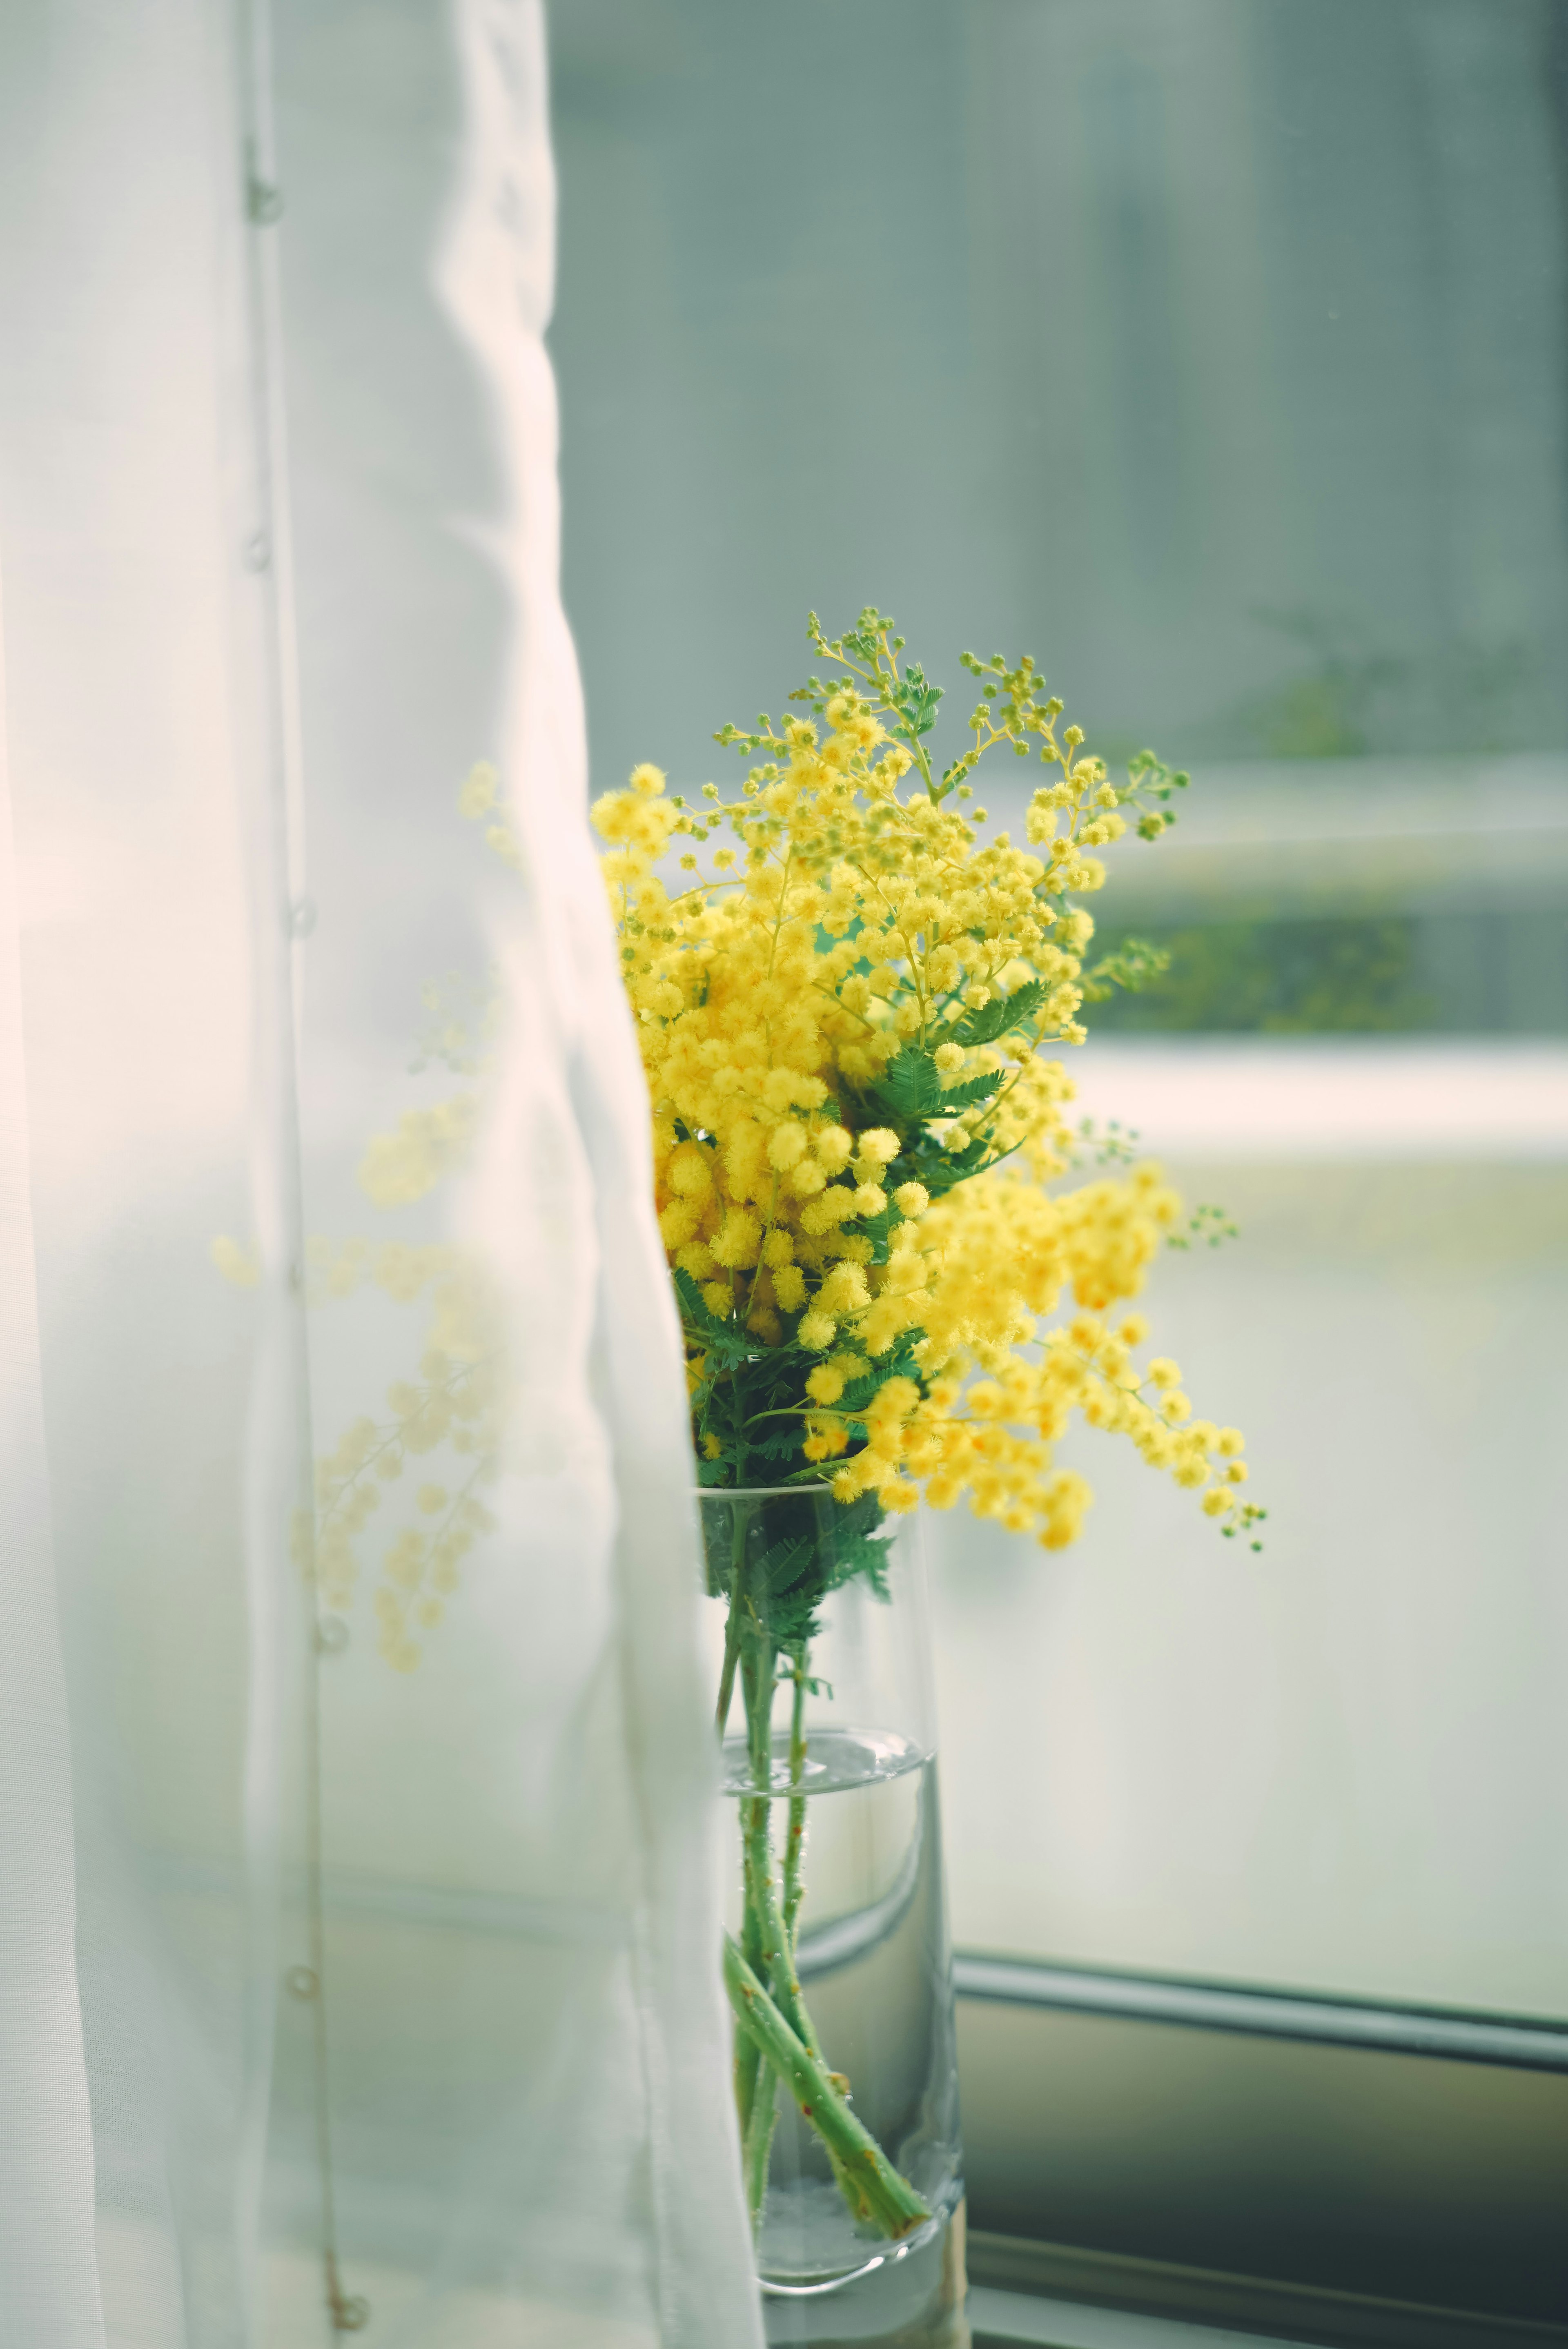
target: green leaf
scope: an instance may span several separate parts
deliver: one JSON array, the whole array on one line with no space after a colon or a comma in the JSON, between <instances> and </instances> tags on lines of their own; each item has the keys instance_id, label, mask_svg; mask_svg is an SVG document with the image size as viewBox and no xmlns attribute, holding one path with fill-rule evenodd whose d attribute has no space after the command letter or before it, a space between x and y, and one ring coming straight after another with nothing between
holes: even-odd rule
<instances>
[{"instance_id":1,"label":"green leaf","mask_svg":"<svg viewBox=\"0 0 1568 2349\"><path fill-rule=\"evenodd\" d=\"M682 1317L689 1333L707 1347L736 1356L745 1355L753 1349L746 1332L715 1316L707 1304L695 1279L681 1268L672 1268L672 1278L680 1303Z\"/></svg>"},{"instance_id":2,"label":"green leaf","mask_svg":"<svg viewBox=\"0 0 1568 2349\"><path fill-rule=\"evenodd\" d=\"M836 1408L847 1413L861 1414L869 1407L876 1394L893 1377L916 1378L918 1374L911 1355L907 1350L902 1350L892 1361L846 1384Z\"/></svg>"},{"instance_id":3,"label":"green leaf","mask_svg":"<svg viewBox=\"0 0 1568 2349\"><path fill-rule=\"evenodd\" d=\"M871 1089L897 1115L913 1123L939 1113L944 1097L941 1076L931 1052L904 1045Z\"/></svg>"},{"instance_id":4,"label":"green leaf","mask_svg":"<svg viewBox=\"0 0 1568 2349\"><path fill-rule=\"evenodd\" d=\"M1013 1031L1037 1013L1049 992L1048 983L1037 978L1029 981L1005 997L996 997L976 1010L970 1011L952 1030L953 1040L967 1048L989 1043Z\"/></svg>"},{"instance_id":5,"label":"green leaf","mask_svg":"<svg viewBox=\"0 0 1568 2349\"><path fill-rule=\"evenodd\" d=\"M918 1178L933 1198L938 1197L981 1169L990 1153L989 1140L984 1135L975 1135L962 1151L954 1153L938 1152L918 1162Z\"/></svg>"},{"instance_id":6,"label":"green leaf","mask_svg":"<svg viewBox=\"0 0 1568 2349\"><path fill-rule=\"evenodd\" d=\"M991 1098L1002 1086L1006 1079L1005 1071L984 1073L944 1088L942 1105L944 1111L957 1111L975 1105Z\"/></svg>"},{"instance_id":7,"label":"green leaf","mask_svg":"<svg viewBox=\"0 0 1568 2349\"><path fill-rule=\"evenodd\" d=\"M911 662L900 680L889 688L887 695L889 705L898 712L903 723L897 730L909 739L923 736L933 730L944 689L929 683L920 664Z\"/></svg>"},{"instance_id":8,"label":"green leaf","mask_svg":"<svg viewBox=\"0 0 1568 2349\"><path fill-rule=\"evenodd\" d=\"M886 1264L890 1251L891 1234L903 1219L899 1210L891 1206L875 1216L861 1219L860 1229L862 1235L871 1241L872 1252L871 1261L877 1265ZM884 1181L892 1172L884 1169Z\"/></svg>"},{"instance_id":9,"label":"green leaf","mask_svg":"<svg viewBox=\"0 0 1568 2349\"><path fill-rule=\"evenodd\" d=\"M672 1268L672 1278L681 1306L684 1318L699 1326L705 1321L713 1319L695 1280L685 1269L677 1267Z\"/></svg>"},{"instance_id":10,"label":"green leaf","mask_svg":"<svg viewBox=\"0 0 1568 2349\"><path fill-rule=\"evenodd\" d=\"M802 1428L798 1425L790 1429L773 1432L758 1441L748 1438L748 1450L766 1458L772 1459L787 1458L799 1451L803 1439Z\"/></svg>"},{"instance_id":11,"label":"green leaf","mask_svg":"<svg viewBox=\"0 0 1568 2349\"><path fill-rule=\"evenodd\" d=\"M813 1557L815 1546L811 1539L803 1537L777 1544L765 1552L753 1572L758 1576L769 1599L780 1597L795 1587L805 1574Z\"/></svg>"},{"instance_id":12,"label":"green leaf","mask_svg":"<svg viewBox=\"0 0 1568 2349\"><path fill-rule=\"evenodd\" d=\"M825 1543L810 1542L810 1568L768 1602L768 1635L783 1649L813 1639L820 1628L818 1611L825 1597L854 1579L865 1580L878 1599L886 1602L890 1595L887 1579L887 1552L892 1533L878 1533L884 1520L879 1500L872 1493L844 1507L835 1504Z\"/></svg>"},{"instance_id":13,"label":"green leaf","mask_svg":"<svg viewBox=\"0 0 1568 2349\"><path fill-rule=\"evenodd\" d=\"M905 1046L871 1089L897 1116L909 1124L919 1125L928 1119L952 1114L991 1098L1006 1081L1006 1071L987 1071L951 1085L945 1084L931 1053Z\"/></svg>"},{"instance_id":14,"label":"green leaf","mask_svg":"<svg viewBox=\"0 0 1568 2349\"><path fill-rule=\"evenodd\" d=\"M1129 936L1110 954L1090 968L1084 975L1083 992L1087 1001L1102 1002L1109 999L1116 987L1130 993L1143 990L1169 970L1172 957L1169 951L1142 939Z\"/></svg>"}]
</instances>

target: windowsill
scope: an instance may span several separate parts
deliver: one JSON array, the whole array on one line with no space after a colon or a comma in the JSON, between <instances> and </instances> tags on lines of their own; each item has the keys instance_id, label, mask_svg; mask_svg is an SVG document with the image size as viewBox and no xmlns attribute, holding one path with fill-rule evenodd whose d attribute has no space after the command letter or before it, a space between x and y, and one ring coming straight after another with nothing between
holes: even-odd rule
<instances>
[{"instance_id":1,"label":"windowsill","mask_svg":"<svg viewBox=\"0 0 1568 2349\"><path fill-rule=\"evenodd\" d=\"M971 2282L966 2308L975 2349L1564 2349L1568 2327L1553 2322L1334 2290L973 2230L967 2238Z\"/></svg>"},{"instance_id":2,"label":"windowsill","mask_svg":"<svg viewBox=\"0 0 1568 2349\"><path fill-rule=\"evenodd\" d=\"M971 2286L965 2304L975 2349L1309 2349L1309 2344L1287 2342L1278 2335L1262 2336L981 2286Z\"/></svg>"}]
</instances>

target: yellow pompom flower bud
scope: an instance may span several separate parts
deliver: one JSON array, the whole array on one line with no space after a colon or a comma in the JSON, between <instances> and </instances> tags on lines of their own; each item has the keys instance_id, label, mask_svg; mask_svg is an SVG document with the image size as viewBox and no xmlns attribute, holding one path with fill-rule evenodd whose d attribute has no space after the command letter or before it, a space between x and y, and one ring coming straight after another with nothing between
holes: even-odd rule
<instances>
[{"instance_id":1,"label":"yellow pompom flower bud","mask_svg":"<svg viewBox=\"0 0 1568 2349\"><path fill-rule=\"evenodd\" d=\"M965 1055L963 1047L950 1040L938 1046L934 1056L936 1068L944 1074L954 1074L963 1070Z\"/></svg>"},{"instance_id":2,"label":"yellow pompom flower bud","mask_svg":"<svg viewBox=\"0 0 1568 2349\"><path fill-rule=\"evenodd\" d=\"M771 1276L775 1298L779 1306L787 1311L795 1311L804 1302L806 1292L805 1277L799 1267L793 1264L786 1264L774 1269Z\"/></svg>"},{"instance_id":3,"label":"yellow pompom flower bud","mask_svg":"<svg viewBox=\"0 0 1568 2349\"><path fill-rule=\"evenodd\" d=\"M806 1154L807 1137L801 1126L793 1123L779 1125L769 1139L767 1154L769 1164L778 1170L786 1171L797 1165Z\"/></svg>"},{"instance_id":4,"label":"yellow pompom flower bud","mask_svg":"<svg viewBox=\"0 0 1568 2349\"><path fill-rule=\"evenodd\" d=\"M920 1216L929 1205L929 1195L923 1185L912 1180L898 1186L892 1194L893 1202L904 1217L911 1218Z\"/></svg>"},{"instance_id":5,"label":"yellow pompom flower bud","mask_svg":"<svg viewBox=\"0 0 1568 2349\"><path fill-rule=\"evenodd\" d=\"M859 1139L860 1154L869 1160L882 1164L890 1163L899 1155L900 1146L898 1136L890 1130L874 1128L861 1134Z\"/></svg>"},{"instance_id":6,"label":"yellow pompom flower bud","mask_svg":"<svg viewBox=\"0 0 1568 2349\"><path fill-rule=\"evenodd\" d=\"M677 1146L668 1161L667 1178L671 1189L681 1195L701 1199L712 1191L712 1177L707 1155L696 1143L686 1142Z\"/></svg>"},{"instance_id":7,"label":"yellow pompom flower bud","mask_svg":"<svg viewBox=\"0 0 1568 2349\"><path fill-rule=\"evenodd\" d=\"M810 1371L806 1381L806 1392L813 1401L829 1407L837 1402L843 1392L845 1381L842 1371L834 1365L821 1364Z\"/></svg>"},{"instance_id":8,"label":"yellow pompom flower bud","mask_svg":"<svg viewBox=\"0 0 1568 2349\"><path fill-rule=\"evenodd\" d=\"M840 1262L830 1273L820 1292L820 1303L822 1310L839 1317L859 1310L870 1302L864 1270L853 1262Z\"/></svg>"},{"instance_id":9,"label":"yellow pompom flower bud","mask_svg":"<svg viewBox=\"0 0 1568 2349\"><path fill-rule=\"evenodd\" d=\"M895 1377L883 1382L868 1409L868 1417L887 1419L905 1418L916 1409L920 1401L920 1390L913 1380L903 1377Z\"/></svg>"},{"instance_id":10,"label":"yellow pompom flower bud","mask_svg":"<svg viewBox=\"0 0 1568 2349\"><path fill-rule=\"evenodd\" d=\"M701 1217L701 1207L688 1200L677 1198L670 1202L663 1210L658 1218L660 1233L667 1252L678 1250L690 1239Z\"/></svg>"},{"instance_id":11,"label":"yellow pompom flower bud","mask_svg":"<svg viewBox=\"0 0 1568 2349\"><path fill-rule=\"evenodd\" d=\"M798 1327L798 1338L801 1344L815 1351L824 1350L831 1344L836 1334L836 1322L819 1309L814 1309L802 1316Z\"/></svg>"},{"instance_id":12,"label":"yellow pompom flower bud","mask_svg":"<svg viewBox=\"0 0 1568 2349\"><path fill-rule=\"evenodd\" d=\"M761 1246L762 1235L760 1222L756 1215L744 1208L730 1208L719 1230L710 1243L716 1261L722 1266L740 1270L757 1263Z\"/></svg>"}]
</instances>

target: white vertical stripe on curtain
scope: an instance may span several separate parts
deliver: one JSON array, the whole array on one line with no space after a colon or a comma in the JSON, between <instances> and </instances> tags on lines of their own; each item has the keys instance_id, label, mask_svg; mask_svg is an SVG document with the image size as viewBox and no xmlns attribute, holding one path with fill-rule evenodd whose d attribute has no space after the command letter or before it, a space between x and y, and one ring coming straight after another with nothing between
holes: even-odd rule
<instances>
[{"instance_id":1,"label":"white vertical stripe on curtain","mask_svg":"<svg viewBox=\"0 0 1568 2349\"><path fill-rule=\"evenodd\" d=\"M290 1529L310 1523L313 1445L299 1082L303 980L295 908L304 902L304 787L276 219L278 169L273 105L273 50L270 0L235 0L230 20L232 74L230 259L221 299L231 322L234 382L227 422L233 517L249 556L233 574L232 620L236 774L246 845L252 984L250 1187L259 1277L243 1452L242 1509L248 1661L243 1785L246 1930L242 2072L233 2198L239 2314L246 2348L273 2337L264 2212L281 1976L290 1958L321 1971L319 1900L307 1902L300 1947L289 1947L282 1913L285 1864L309 1850L315 1819L300 1759L315 1773L319 1742L315 1613L291 1547ZM335 2263L323 2285L339 2291Z\"/></svg>"}]
</instances>

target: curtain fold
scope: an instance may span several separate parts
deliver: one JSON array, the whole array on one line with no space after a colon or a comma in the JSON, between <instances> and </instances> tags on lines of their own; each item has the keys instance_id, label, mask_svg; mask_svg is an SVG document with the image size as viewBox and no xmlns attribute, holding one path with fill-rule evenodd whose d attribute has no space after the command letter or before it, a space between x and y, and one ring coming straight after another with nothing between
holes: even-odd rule
<instances>
[{"instance_id":1,"label":"curtain fold","mask_svg":"<svg viewBox=\"0 0 1568 2349\"><path fill-rule=\"evenodd\" d=\"M0 870L0 1803L5 1836L0 2342L159 2349L320 2345L367 2321L377 2342L735 2349L759 2343L717 1981L717 1800L698 1651L696 1557L680 1350L650 1206L645 1102L589 833L582 694L560 595L555 393L546 346L555 237L543 15L536 1L17 0L0 24L0 550L16 890Z\"/></svg>"},{"instance_id":2,"label":"curtain fold","mask_svg":"<svg viewBox=\"0 0 1568 2349\"><path fill-rule=\"evenodd\" d=\"M458 22L468 109L465 181L439 276L445 300L485 370L510 470L514 640L505 763L539 958L531 975L516 958L508 970L513 1034L522 1037L538 998L551 1005L554 1066L563 1071L593 1215L581 1262L593 1265L592 1342L574 1365L585 1419L598 1406L616 1499L611 1571L632 1811L627 1849L652 2185L655 2301L663 2340L701 2349L740 2349L761 2339L727 2067L713 2059L727 2032L717 1973L713 1758L693 1601L699 1545L688 1454L684 1358L655 1215L645 1083L622 994L617 951L588 829L586 745L580 677L561 601L558 431L554 379L543 338L554 296L555 190L548 129L548 74L542 0L459 0ZM518 1161L544 1122L514 1096L482 1177L483 1223L490 1253L511 1272L514 1336L531 1396L544 1391L555 1369L556 1311L537 1274L539 1237L553 1222L547 1196L519 1214L533 1185L517 1181ZM543 1058L533 1038L511 1071L537 1072Z\"/></svg>"}]
</instances>

